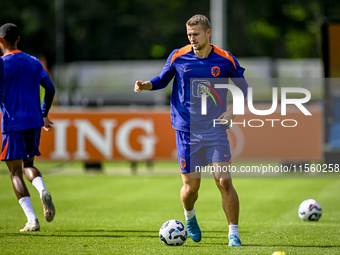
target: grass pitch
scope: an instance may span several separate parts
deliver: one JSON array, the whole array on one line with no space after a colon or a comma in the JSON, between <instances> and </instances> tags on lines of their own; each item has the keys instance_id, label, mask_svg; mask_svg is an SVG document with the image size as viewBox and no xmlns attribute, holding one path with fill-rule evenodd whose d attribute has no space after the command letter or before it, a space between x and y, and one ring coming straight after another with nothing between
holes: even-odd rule
<instances>
[{"instance_id":1,"label":"grass pitch","mask_svg":"<svg viewBox=\"0 0 340 255\"><path fill-rule=\"evenodd\" d=\"M163 222L170 219L177 219L184 222L183 209L180 201L179 192L182 185L180 174L159 175L155 174L131 175L86 174L45 174L44 178L47 188L51 192L56 208L56 216L53 222L48 223L43 219L42 207L38 193L28 182L34 208L41 225L41 232L20 233L19 229L25 225L26 219L15 197L8 174L1 172L0 179L0 254L223 254L271 254L276 251L283 251L287 254L340 254L340 179L332 178L237 178L233 180L240 199L240 233L243 247L228 247L227 231L228 225L221 207L220 194L212 179L203 178L199 198L195 207L198 221L202 230L202 242L196 243L189 238L183 246L177 247L166 246L159 240L158 231ZM322 206L323 214L319 222L303 222L297 215L298 206L304 199L315 198Z\"/></svg>"}]
</instances>

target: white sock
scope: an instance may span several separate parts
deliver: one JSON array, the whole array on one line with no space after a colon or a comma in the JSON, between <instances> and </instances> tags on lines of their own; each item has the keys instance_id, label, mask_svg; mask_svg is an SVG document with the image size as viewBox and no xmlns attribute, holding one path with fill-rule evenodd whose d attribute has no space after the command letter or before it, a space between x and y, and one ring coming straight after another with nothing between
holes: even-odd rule
<instances>
[{"instance_id":1,"label":"white sock","mask_svg":"<svg viewBox=\"0 0 340 255\"><path fill-rule=\"evenodd\" d=\"M184 211L185 219L188 220L189 220L195 216L195 210L194 209L190 211L187 211L184 207Z\"/></svg>"},{"instance_id":2,"label":"white sock","mask_svg":"<svg viewBox=\"0 0 340 255\"><path fill-rule=\"evenodd\" d=\"M235 235L239 238L240 238L238 230L238 225L229 225L229 231L228 236L231 235Z\"/></svg>"},{"instance_id":3,"label":"white sock","mask_svg":"<svg viewBox=\"0 0 340 255\"><path fill-rule=\"evenodd\" d=\"M18 203L19 202L27 218L29 224L30 223L34 223L36 218L36 216L35 214L32 206L30 197L24 197L20 199L19 199Z\"/></svg>"},{"instance_id":4,"label":"white sock","mask_svg":"<svg viewBox=\"0 0 340 255\"><path fill-rule=\"evenodd\" d=\"M40 199L42 195L42 191L45 190L46 190L46 188L43 180L42 177L37 177L33 179L32 184L38 191L40 194Z\"/></svg>"}]
</instances>

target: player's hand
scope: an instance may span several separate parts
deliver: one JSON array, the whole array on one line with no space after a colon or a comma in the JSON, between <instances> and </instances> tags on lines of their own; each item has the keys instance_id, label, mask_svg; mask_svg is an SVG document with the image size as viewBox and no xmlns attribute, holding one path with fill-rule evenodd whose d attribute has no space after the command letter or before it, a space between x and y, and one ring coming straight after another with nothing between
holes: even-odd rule
<instances>
[{"instance_id":1,"label":"player's hand","mask_svg":"<svg viewBox=\"0 0 340 255\"><path fill-rule=\"evenodd\" d=\"M144 82L140 81L136 81L134 88L134 90L137 94L138 93L143 90L150 90L152 87L152 83L149 81Z\"/></svg>"},{"instance_id":2,"label":"player's hand","mask_svg":"<svg viewBox=\"0 0 340 255\"><path fill-rule=\"evenodd\" d=\"M47 117L42 118L44 119L44 126L43 128L47 131L49 131L53 129L53 123L54 122L50 121L51 120Z\"/></svg>"},{"instance_id":3,"label":"player's hand","mask_svg":"<svg viewBox=\"0 0 340 255\"><path fill-rule=\"evenodd\" d=\"M230 124L233 119L234 121L235 115L233 113L233 109L232 107L230 108L225 112L221 114L218 118L219 119L227 120L227 123L223 124L224 125L228 125Z\"/></svg>"},{"instance_id":4,"label":"player's hand","mask_svg":"<svg viewBox=\"0 0 340 255\"><path fill-rule=\"evenodd\" d=\"M143 90L144 90L145 86L145 83L141 81L136 81L134 89L135 92L138 93Z\"/></svg>"}]
</instances>

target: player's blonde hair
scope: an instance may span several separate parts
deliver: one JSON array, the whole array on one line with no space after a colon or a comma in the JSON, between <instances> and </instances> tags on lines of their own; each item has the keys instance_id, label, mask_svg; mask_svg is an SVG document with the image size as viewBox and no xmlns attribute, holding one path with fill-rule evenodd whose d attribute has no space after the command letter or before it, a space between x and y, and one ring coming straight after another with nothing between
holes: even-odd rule
<instances>
[{"instance_id":1,"label":"player's blonde hair","mask_svg":"<svg viewBox=\"0 0 340 255\"><path fill-rule=\"evenodd\" d=\"M207 17L203 15L199 14L196 14L187 21L186 25L189 26L194 26L199 24L201 25L203 29L207 30L210 29L210 23Z\"/></svg>"}]
</instances>

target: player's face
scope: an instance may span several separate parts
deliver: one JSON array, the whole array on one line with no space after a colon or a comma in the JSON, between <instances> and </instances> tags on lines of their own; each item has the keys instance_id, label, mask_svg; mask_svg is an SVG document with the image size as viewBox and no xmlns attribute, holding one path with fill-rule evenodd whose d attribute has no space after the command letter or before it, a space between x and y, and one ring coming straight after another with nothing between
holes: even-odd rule
<instances>
[{"instance_id":1,"label":"player's face","mask_svg":"<svg viewBox=\"0 0 340 255\"><path fill-rule=\"evenodd\" d=\"M187 26L187 35L190 42L194 50L201 50L209 45L209 39L211 32L210 28L206 30L202 28L203 27L199 24L197 25L191 26Z\"/></svg>"}]
</instances>

